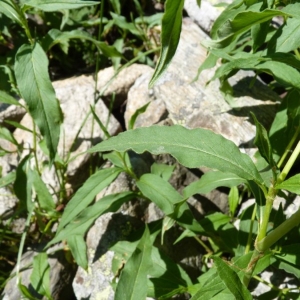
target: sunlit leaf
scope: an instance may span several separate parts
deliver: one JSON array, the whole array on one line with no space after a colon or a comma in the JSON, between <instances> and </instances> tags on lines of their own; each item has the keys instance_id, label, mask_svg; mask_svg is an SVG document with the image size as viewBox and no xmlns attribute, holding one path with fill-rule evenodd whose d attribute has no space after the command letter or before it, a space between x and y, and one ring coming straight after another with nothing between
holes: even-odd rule
<instances>
[{"instance_id":1,"label":"sunlit leaf","mask_svg":"<svg viewBox=\"0 0 300 300\"><path fill-rule=\"evenodd\" d=\"M73 256L77 264L86 270L88 266L87 253L87 248L86 243L83 237L83 235L77 235L71 234L67 239L68 246L69 246Z\"/></svg>"},{"instance_id":2,"label":"sunlit leaf","mask_svg":"<svg viewBox=\"0 0 300 300\"><path fill-rule=\"evenodd\" d=\"M54 299L51 297L50 284L50 267L48 261L48 257L46 253L42 252L35 256L33 260L33 269L32 273L30 277L30 282L35 290L40 294L45 296L49 299Z\"/></svg>"},{"instance_id":3,"label":"sunlit leaf","mask_svg":"<svg viewBox=\"0 0 300 300\"><path fill-rule=\"evenodd\" d=\"M300 194L300 174L296 174L298 175L293 176L279 184L274 187L277 189L283 189L289 191L293 193Z\"/></svg>"},{"instance_id":4,"label":"sunlit leaf","mask_svg":"<svg viewBox=\"0 0 300 300\"><path fill-rule=\"evenodd\" d=\"M162 21L161 44L161 48L160 57L154 73L149 83L149 87L153 86L155 82L163 73L167 68L171 61L176 51L179 42L181 30L182 20L182 13L184 2L184 0L167 0L165 4L165 12Z\"/></svg>"},{"instance_id":5,"label":"sunlit leaf","mask_svg":"<svg viewBox=\"0 0 300 300\"><path fill-rule=\"evenodd\" d=\"M32 7L45 11L49 12L51 11L55 11L67 9L73 9L80 8L86 6L98 5L99 3L98 1L94 1L76 0L66 0L62 1L52 0L30 0L25 2L25 6Z\"/></svg>"},{"instance_id":6,"label":"sunlit leaf","mask_svg":"<svg viewBox=\"0 0 300 300\"><path fill-rule=\"evenodd\" d=\"M92 202L97 194L107 186L118 176L122 169L116 168L108 168L99 171L89 177L83 185L75 194L72 198L67 205L65 209L57 230L57 234L65 226L85 208Z\"/></svg>"},{"instance_id":7,"label":"sunlit leaf","mask_svg":"<svg viewBox=\"0 0 300 300\"><path fill-rule=\"evenodd\" d=\"M125 265L124 269L122 270L121 274L116 290L115 296L115 300L121 300L126 299L128 300L145 299L147 295L147 289L145 288L147 285L147 277L149 270L152 266L151 254L152 250L152 245L150 237L150 233L148 227L146 226L144 233L137 246L135 250Z\"/></svg>"},{"instance_id":8,"label":"sunlit leaf","mask_svg":"<svg viewBox=\"0 0 300 300\"><path fill-rule=\"evenodd\" d=\"M245 154L241 153L237 146L232 142L217 134L209 130L199 128L190 130L178 125L173 126L155 126L140 128L122 133L117 136L103 142L90 149L89 152L99 152L115 150L123 152L130 149L138 153L142 153L148 151L153 154L159 154L168 153L175 157L181 164L187 167L194 168L204 166L225 172L229 172L235 174L244 179L249 180L253 180L261 184L263 181L250 157ZM221 144L222 147L216 146Z\"/></svg>"},{"instance_id":9,"label":"sunlit leaf","mask_svg":"<svg viewBox=\"0 0 300 300\"><path fill-rule=\"evenodd\" d=\"M50 80L48 70L48 60L46 54L37 42L34 46L26 45L21 46L16 55L15 70L15 74L19 89L21 94L28 106L30 113L44 138L45 138L48 149L49 149L50 159L53 160L56 152L60 134L60 126L62 122L62 115L60 107L55 95L55 92Z\"/></svg>"}]
</instances>

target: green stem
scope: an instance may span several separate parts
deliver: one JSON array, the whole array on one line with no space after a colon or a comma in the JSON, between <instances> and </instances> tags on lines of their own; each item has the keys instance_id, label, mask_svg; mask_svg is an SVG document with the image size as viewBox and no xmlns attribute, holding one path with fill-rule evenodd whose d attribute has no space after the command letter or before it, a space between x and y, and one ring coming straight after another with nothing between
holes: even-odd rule
<instances>
[{"instance_id":1,"label":"green stem","mask_svg":"<svg viewBox=\"0 0 300 300\"><path fill-rule=\"evenodd\" d=\"M291 139L287 147L286 148L284 153L280 159L277 165L279 169L281 167L285 160L287 156L290 152L300 133L300 126L299 126L296 131L292 138Z\"/></svg>"},{"instance_id":2,"label":"green stem","mask_svg":"<svg viewBox=\"0 0 300 300\"><path fill-rule=\"evenodd\" d=\"M17 260L16 269L16 280L17 286L18 286L20 282L20 278L19 277L21 260L24 247L26 238L30 223L31 217L34 211L34 205L33 203L31 207L29 210L27 218L25 225L25 229L22 235L19 248Z\"/></svg>"},{"instance_id":3,"label":"green stem","mask_svg":"<svg viewBox=\"0 0 300 300\"><path fill-rule=\"evenodd\" d=\"M213 252L201 239L196 236L194 237L199 244L204 248L209 255L212 255L213 253Z\"/></svg>"},{"instance_id":4,"label":"green stem","mask_svg":"<svg viewBox=\"0 0 300 300\"><path fill-rule=\"evenodd\" d=\"M290 170L294 164L296 160L299 155L300 151L300 141L298 141L298 143L292 154L289 159L284 168L279 176L277 180L277 184L278 184L282 183L285 179Z\"/></svg>"},{"instance_id":5,"label":"green stem","mask_svg":"<svg viewBox=\"0 0 300 300\"><path fill-rule=\"evenodd\" d=\"M281 238L284 236L292 229L296 226L300 224L300 209L298 209L298 211L292 215L289 219L286 220L271 232L264 238L261 240L257 242L256 247L258 251L263 252L267 250L275 243Z\"/></svg>"}]
</instances>

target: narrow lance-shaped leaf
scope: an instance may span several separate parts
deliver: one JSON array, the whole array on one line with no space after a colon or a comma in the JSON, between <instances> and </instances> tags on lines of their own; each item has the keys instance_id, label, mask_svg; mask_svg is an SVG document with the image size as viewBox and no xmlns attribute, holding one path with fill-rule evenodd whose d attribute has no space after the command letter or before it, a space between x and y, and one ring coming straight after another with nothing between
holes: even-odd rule
<instances>
[{"instance_id":1,"label":"narrow lance-shaped leaf","mask_svg":"<svg viewBox=\"0 0 300 300\"><path fill-rule=\"evenodd\" d=\"M58 232L54 238L47 244L47 248L51 245L67 239L72 235L79 235L84 236L87 231L97 218L103 214L109 212L115 212L120 208L122 204L131 200L132 200L138 196L134 193L130 192L124 192L122 193L109 195L104 197L99 201L92 205L82 210L82 211L78 216L71 220L69 224L64 228Z\"/></svg>"},{"instance_id":2,"label":"narrow lance-shaped leaf","mask_svg":"<svg viewBox=\"0 0 300 300\"><path fill-rule=\"evenodd\" d=\"M115 300L121 300L125 299L127 300L146 299L147 293L147 277L149 270L152 266L151 253L152 246L149 229L148 229L147 224L144 233L141 239L132 255L125 265L124 269L123 269L116 289Z\"/></svg>"},{"instance_id":3,"label":"narrow lance-shaped leaf","mask_svg":"<svg viewBox=\"0 0 300 300\"><path fill-rule=\"evenodd\" d=\"M174 212L174 205L179 202L183 201L183 197L167 182L159 176L154 174L144 174L136 183L141 192L148 198L153 202L167 215L168 215Z\"/></svg>"},{"instance_id":4,"label":"narrow lance-shaped leaf","mask_svg":"<svg viewBox=\"0 0 300 300\"><path fill-rule=\"evenodd\" d=\"M37 42L34 46L26 45L21 46L16 55L15 72L17 83L22 96L28 105L29 111L45 140L49 151L51 162L54 158L59 140L60 130L60 126L62 122L62 115L61 110L48 74L48 60L46 54Z\"/></svg>"},{"instance_id":5,"label":"narrow lance-shaped leaf","mask_svg":"<svg viewBox=\"0 0 300 300\"><path fill-rule=\"evenodd\" d=\"M208 172L203 175L200 179L194 182L193 182L189 185L183 190L183 195L187 198L199 193L204 194L208 193L218 187L230 187L230 188L238 185L242 183L246 183L246 181L238 176L234 174L230 173L226 173L218 171L211 171L213 172Z\"/></svg>"},{"instance_id":6,"label":"narrow lance-shaped leaf","mask_svg":"<svg viewBox=\"0 0 300 300\"><path fill-rule=\"evenodd\" d=\"M22 19L18 12L15 8L11 1L7 0L2 0L0 6L0 13L2 13L8 17L9 18L16 22L20 25L22 26Z\"/></svg>"},{"instance_id":7,"label":"narrow lance-shaped leaf","mask_svg":"<svg viewBox=\"0 0 300 300\"><path fill-rule=\"evenodd\" d=\"M21 106L21 104L16 99L5 92L0 90L0 103L3 103L11 105Z\"/></svg>"},{"instance_id":8,"label":"narrow lance-shaped leaf","mask_svg":"<svg viewBox=\"0 0 300 300\"><path fill-rule=\"evenodd\" d=\"M276 189L283 189L289 191L293 193L300 194L300 174L298 174L294 176L282 182L282 183L275 186Z\"/></svg>"},{"instance_id":9,"label":"narrow lance-shaped leaf","mask_svg":"<svg viewBox=\"0 0 300 300\"><path fill-rule=\"evenodd\" d=\"M237 146L232 142L217 134L209 130L200 128L190 130L178 125L174 126L155 126L140 128L122 133L117 136L103 142L90 149L89 152L99 152L116 150L122 152L131 149L137 153L141 153L148 151L153 154L161 154L168 153L175 157L182 165L191 168L195 168L203 166L214 169L235 174L244 179L249 180L253 180L260 184L264 182L250 157L245 154L241 153Z\"/></svg>"},{"instance_id":10,"label":"narrow lance-shaped leaf","mask_svg":"<svg viewBox=\"0 0 300 300\"><path fill-rule=\"evenodd\" d=\"M182 12L183 8L184 0L167 0L165 4L165 12L162 21L161 44L161 51L159 60L154 73L150 81L149 86L151 87L155 82L163 73L166 69L171 61L176 51L179 42L181 30L182 20Z\"/></svg>"},{"instance_id":11,"label":"narrow lance-shaped leaf","mask_svg":"<svg viewBox=\"0 0 300 300\"><path fill-rule=\"evenodd\" d=\"M272 167L277 165L275 164L273 157L273 152L271 144L266 130L262 124L258 121L255 115L251 112L251 115L255 123L256 129L256 135L254 141L254 143L258 148L261 155Z\"/></svg>"},{"instance_id":12,"label":"narrow lance-shaped leaf","mask_svg":"<svg viewBox=\"0 0 300 300\"><path fill-rule=\"evenodd\" d=\"M94 1L74 0L66 0L62 1L52 0L31 0L25 2L24 9L28 7L33 7L41 10L50 12L51 11L55 11L67 9L75 9L80 8L86 6L98 5L100 1Z\"/></svg>"},{"instance_id":13,"label":"narrow lance-shaped leaf","mask_svg":"<svg viewBox=\"0 0 300 300\"><path fill-rule=\"evenodd\" d=\"M32 285L37 292L42 295L47 296L48 299L54 299L51 297L50 286L50 267L48 261L48 257L46 253L39 253L38 255L34 257L33 262L33 269L32 273L30 277L30 281Z\"/></svg>"},{"instance_id":14,"label":"narrow lance-shaped leaf","mask_svg":"<svg viewBox=\"0 0 300 300\"><path fill-rule=\"evenodd\" d=\"M83 235L70 235L67 239L68 246L69 246L73 256L77 264L86 270L88 266L87 253L87 248L86 243L83 237Z\"/></svg>"},{"instance_id":15,"label":"narrow lance-shaped leaf","mask_svg":"<svg viewBox=\"0 0 300 300\"><path fill-rule=\"evenodd\" d=\"M215 264L217 268L217 271L220 277L227 287L231 292L234 296L236 300L249 300L253 299L248 289L243 285L238 276L236 272L219 257L215 256L214 259Z\"/></svg>"},{"instance_id":16,"label":"narrow lance-shaped leaf","mask_svg":"<svg viewBox=\"0 0 300 300\"><path fill-rule=\"evenodd\" d=\"M96 195L107 186L118 176L122 169L116 168L109 168L105 169L99 171L91 176L89 178L84 184L76 193L67 205L57 230L57 235L61 229L65 226L75 217L81 212L91 203Z\"/></svg>"}]
</instances>

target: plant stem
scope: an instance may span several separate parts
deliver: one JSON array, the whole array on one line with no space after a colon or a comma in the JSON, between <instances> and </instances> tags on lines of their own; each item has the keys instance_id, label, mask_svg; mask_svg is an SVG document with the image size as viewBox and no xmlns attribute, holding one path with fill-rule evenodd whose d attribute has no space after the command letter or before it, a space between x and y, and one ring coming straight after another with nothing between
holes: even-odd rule
<instances>
[{"instance_id":1,"label":"plant stem","mask_svg":"<svg viewBox=\"0 0 300 300\"><path fill-rule=\"evenodd\" d=\"M300 209L298 209L298 211L292 215L289 219L286 220L271 232L264 238L258 242L257 241L256 247L258 251L263 252L267 250L268 249L281 238L285 235L292 229L296 226L300 224Z\"/></svg>"},{"instance_id":2,"label":"plant stem","mask_svg":"<svg viewBox=\"0 0 300 300\"><path fill-rule=\"evenodd\" d=\"M300 151L300 141L298 141L298 143L292 154L289 159L284 168L279 176L277 180L277 184L278 184L282 183L285 179L288 173L294 164L296 160L299 155Z\"/></svg>"},{"instance_id":3,"label":"plant stem","mask_svg":"<svg viewBox=\"0 0 300 300\"><path fill-rule=\"evenodd\" d=\"M255 204L253 210L252 214L251 219L250 227L247 241L247 245L246 245L244 253L247 254L250 250L250 248L252 243L253 227L254 221L256 216L257 208L257 204Z\"/></svg>"},{"instance_id":4,"label":"plant stem","mask_svg":"<svg viewBox=\"0 0 300 300\"><path fill-rule=\"evenodd\" d=\"M279 169L281 166L284 162L288 154L291 150L294 144L297 139L300 132L300 126L299 126L296 131L292 138L291 139L287 147L286 148L284 153L280 159L277 165Z\"/></svg>"},{"instance_id":5,"label":"plant stem","mask_svg":"<svg viewBox=\"0 0 300 300\"><path fill-rule=\"evenodd\" d=\"M205 249L208 254L212 255L213 253L213 252L201 239L196 236L194 236L195 240Z\"/></svg>"}]
</instances>

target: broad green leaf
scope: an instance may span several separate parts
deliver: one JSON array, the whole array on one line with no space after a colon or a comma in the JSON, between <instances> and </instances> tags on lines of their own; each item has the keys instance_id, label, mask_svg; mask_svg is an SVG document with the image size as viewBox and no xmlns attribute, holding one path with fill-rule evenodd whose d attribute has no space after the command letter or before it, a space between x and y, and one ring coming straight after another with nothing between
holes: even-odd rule
<instances>
[{"instance_id":1,"label":"broad green leaf","mask_svg":"<svg viewBox=\"0 0 300 300\"><path fill-rule=\"evenodd\" d=\"M17 146L19 146L18 142L16 140L13 135L8 129L4 127L0 127L0 139L3 139L8 141L13 144Z\"/></svg>"},{"instance_id":2,"label":"broad green leaf","mask_svg":"<svg viewBox=\"0 0 300 300\"><path fill-rule=\"evenodd\" d=\"M234 217L237 207L239 203L239 192L237 187L235 186L231 188L229 193L228 196L228 201L230 213L232 217Z\"/></svg>"},{"instance_id":3,"label":"broad green leaf","mask_svg":"<svg viewBox=\"0 0 300 300\"><path fill-rule=\"evenodd\" d=\"M285 21L287 22L281 26L276 32L268 44L268 49L271 53L276 52L285 52L287 53L296 49L300 47L300 19L298 18L289 18Z\"/></svg>"},{"instance_id":4,"label":"broad green leaf","mask_svg":"<svg viewBox=\"0 0 300 300\"><path fill-rule=\"evenodd\" d=\"M0 90L0 103L3 103L12 105L21 106L21 104L16 99L5 92Z\"/></svg>"},{"instance_id":5,"label":"broad green leaf","mask_svg":"<svg viewBox=\"0 0 300 300\"><path fill-rule=\"evenodd\" d=\"M28 171L30 159L31 159L31 155L30 154L26 156L20 161L16 170L16 178L13 187L14 187L14 191L16 195L20 201L21 207L26 207L27 211L31 211L30 210L34 204L32 200L32 183L33 185L32 178Z\"/></svg>"},{"instance_id":6,"label":"broad green leaf","mask_svg":"<svg viewBox=\"0 0 300 300\"><path fill-rule=\"evenodd\" d=\"M215 53L210 52L208 56L207 56L205 60L198 69L198 71L195 80L198 80L200 75L204 70L213 68L216 65L219 58L219 57L214 54Z\"/></svg>"},{"instance_id":7,"label":"broad green leaf","mask_svg":"<svg viewBox=\"0 0 300 300\"><path fill-rule=\"evenodd\" d=\"M149 270L148 288L148 292L147 296L150 297L157 298L169 293L177 289L181 289L185 292L187 286L192 284L191 280L187 274L182 268L179 264L177 264L166 255L162 251L155 247L152 247L151 257L152 261L152 266Z\"/></svg>"},{"instance_id":8,"label":"broad green leaf","mask_svg":"<svg viewBox=\"0 0 300 300\"><path fill-rule=\"evenodd\" d=\"M152 250L152 245L150 237L150 233L148 227L146 226L144 233L135 250L125 265L124 269L122 270L121 274L116 290L115 296L115 300L121 300L125 299L127 300L146 299L147 293L147 277L149 270L152 266L151 254Z\"/></svg>"},{"instance_id":9,"label":"broad green leaf","mask_svg":"<svg viewBox=\"0 0 300 300\"><path fill-rule=\"evenodd\" d=\"M247 31L256 24L264 23L270 20L276 16L283 16L288 17L290 15L280 10L272 9L267 9L261 12L253 11L249 10L240 12L235 16L233 20L227 20L223 25L222 31L219 28L218 32L219 40L213 40L211 41L207 40L202 43L207 47L218 48L222 48L227 47L231 43L241 34Z\"/></svg>"},{"instance_id":10,"label":"broad green leaf","mask_svg":"<svg viewBox=\"0 0 300 300\"><path fill-rule=\"evenodd\" d=\"M152 174L144 174L136 183L138 187L143 194L145 196L153 202L167 215L174 213L174 205L184 200L182 197L171 185L158 175Z\"/></svg>"},{"instance_id":11,"label":"broad green leaf","mask_svg":"<svg viewBox=\"0 0 300 300\"><path fill-rule=\"evenodd\" d=\"M252 49L253 47L253 52L255 52L265 43L268 33L269 33L270 25L271 20L268 21L264 23L254 25L251 29L251 35L253 40L253 44Z\"/></svg>"},{"instance_id":12,"label":"broad green leaf","mask_svg":"<svg viewBox=\"0 0 300 300\"><path fill-rule=\"evenodd\" d=\"M30 170L29 172L31 173L33 185L35 191L37 196L39 205L42 210L44 210L48 213L53 213L55 208L55 203L47 187L36 170Z\"/></svg>"},{"instance_id":13,"label":"broad green leaf","mask_svg":"<svg viewBox=\"0 0 300 300\"><path fill-rule=\"evenodd\" d=\"M44 138L45 138L49 152L51 162L54 158L59 140L60 130L60 126L62 122L62 115L61 110L48 74L48 60L46 54L37 42L34 46L26 45L21 46L16 55L15 70L15 74L19 90L22 96L28 105L29 111Z\"/></svg>"},{"instance_id":14,"label":"broad green leaf","mask_svg":"<svg viewBox=\"0 0 300 300\"><path fill-rule=\"evenodd\" d=\"M50 267L48 261L48 257L46 253L42 252L35 256L33 260L33 269L32 273L30 277L30 282L33 287L38 293L42 295L47 296L47 299L54 299L51 297L50 284Z\"/></svg>"},{"instance_id":15,"label":"broad green leaf","mask_svg":"<svg viewBox=\"0 0 300 300\"><path fill-rule=\"evenodd\" d=\"M269 54L265 56L266 60L276 61L281 62L299 70L300 70L300 61L294 54L290 53L277 52L275 53Z\"/></svg>"},{"instance_id":16,"label":"broad green leaf","mask_svg":"<svg viewBox=\"0 0 300 300\"><path fill-rule=\"evenodd\" d=\"M82 212L76 217L71 220L67 226L59 231L56 235L47 245L47 247L60 241L68 239L71 235L79 235L84 236L86 232L98 217L108 212L114 212L118 210L121 206L124 203L134 199L137 195L131 192L123 192L125 193L114 194L106 196L94 204L82 210Z\"/></svg>"},{"instance_id":17,"label":"broad green leaf","mask_svg":"<svg viewBox=\"0 0 300 300\"><path fill-rule=\"evenodd\" d=\"M131 149L137 153L141 153L148 151L153 154L159 154L168 153L175 157L181 164L187 167L194 168L205 166L209 168L217 169L224 172L229 172L235 174L244 179L249 180L253 180L260 184L264 182L263 181L250 157L245 154L241 153L237 146L232 142L217 134L209 130L200 128L190 130L178 125L173 126L155 126L140 128L122 133L117 136L103 142L90 149L89 152L99 152L115 150L122 152Z\"/></svg>"},{"instance_id":18,"label":"broad green leaf","mask_svg":"<svg viewBox=\"0 0 300 300\"><path fill-rule=\"evenodd\" d=\"M224 24L226 22L229 20L233 20L236 15L240 12L245 10L247 8L246 7L243 0L236 0L229 4L226 8L219 16L215 21L212 27L210 34L213 40L214 39L218 39L218 32L219 30Z\"/></svg>"},{"instance_id":19,"label":"broad green leaf","mask_svg":"<svg viewBox=\"0 0 300 300\"><path fill-rule=\"evenodd\" d=\"M167 181L170 179L175 168L175 165L170 165L154 163L151 166L151 173L154 174L155 174L161 177L166 181Z\"/></svg>"},{"instance_id":20,"label":"broad green leaf","mask_svg":"<svg viewBox=\"0 0 300 300\"><path fill-rule=\"evenodd\" d=\"M94 1L74 0L65 0L61 1L53 0L28 0L30 1L26 1L25 7L26 9L26 6L31 7L32 7L45 11L49 12L54 11L69 9L75 9L80 8L86 6L98 5L99 3L98 1Z\"/></svg>"},{"instance_id":21,"label":"broad green leaf","mask_svg":"<svg viewBox=\"0 0 300 300\"><path fill-rule=\"evenodd\" d=\"M259 70L270 74L274 76L277 81L284 86L288 86L293 87L300 89L300 73L294 68L282 62L278 61L265 61L269 58L251 56L244 58L236 59L225 64L218 68L211 80L227 75L234 70L242 69L247 70Z\"/></svg>"},{"instance_id":22,"label":"broad green leaf","mask_svg":"<svg viewBox=\"0 0 300 300\"><path fill-rule=\"evenodd\" d=\"M161 50L159 60L154 73L149 83L149 87L153 86L155 82L163 73L167 68L171 61L176 51L179 42L181 30L182 20L182 13L184 2L184 0L167 0L165 4L165 12L162 21L161 44Z\"/></svg>"},{"instance_id":23,"label":"broad green leaf","mask_svg":"<svg viewBox=\"0 0 300 300\"><path fill-rule=\"evenodd\" d=\"M218 171L211 171L206 173L198 180L185 187L183 191L183 194L185 198L189 198L195 194L200 194L198 193L204 194L208 193L218 187L233 187L246 182L245 180L238 176L234 174L230 173L226 173Z\"/></svg>"},{"instance_id":24,"label":"broad green leaf","mask_svg":"<svg viewBox=\"0 0 300 300\"><path fill-rule=\"evenodd\" d=\"M288 140L289 142L293 137L297 130L299 130L300 124L300 91L295 89L291 91L290 91L286 97L287 99L287 108L288 122L287 126Z\"/></svg>"},{"instance_id":25,"label":"broad green leaf","mask_svg":"<svg viewBox=\"0 0 300 300\"><path fill-rule=\"evenodd\" d=\"M108 168L99 171L94 174L87 179L83 185L75 194L67 205L65 209L57 230L57 234L61 230L90 204L94 199L98 193L106 187L118 176L122 169L116 168Z\"/></svg>"},{"instance_id":26,"label":"broad green leaf","mask_svg":"<svg viewBox=\"0 0 300 300\"><path fill-rule=\"evenodd\" d=\"M262 157L273 167L276 166L276 162L275 164L272 154L273 156L273 150L271 144L269 140L268 134L266 130L262 124L258 121L255 115L251 112L251 115L255 123L256 129L256 135L254 141L254 143L258 148Z\"/></svg>"},{"instance_id":27,"label":"broad green leaf","mask_svg":"<svg viewBox=\"0 0 300 300\"><path fill-rule=\"evenodd\" d=\"M149 101L148 103L136 110L135 112L130 119L128 125L128 130L129 130L133 129L136 121L137 117L146 111L150 103Z\"/></svg>"},{"instance_id":28,"label":"broad green leaf","mask_svg":"<svg viewBox=\"0 0 300 300\"><path fill-rule=\"evenodd\" d=\"M16 173L17 172L13 171L9 173L4 177L1 177L0 180L0 188L4 187L14 182L16 178Z\"/></svg>"},{"instance_id":29,"label":"broad green leaf","mask_svg":"<svg viewBox=\"0 0 300 300\"><path fill-rule=\"evenodd\" d=\"M293 176L286 180L282 182L282 183L275 186L276 189L283 189L289 191L293 193L300 194L300 174L296 174L298 175Z\"/></svg>"},{"instance_id":30,"label":"broad green leaf","mask_svg":"<svg viewBox=\"0 0 300 300\"><path fill-rule=\"evenodd\" d=\"M67 241L68 245L77 264L83 268L85 270L87 270L88 266L87 253L87 248L85 240L84 241L83 235L73 235L75 234L68 236Z\"/></svg>"},{"instance_id":31,"label":"broad green leaf","mask_svg":"<svg viewBox=\"0 0 300 300\"><path fill-rule=\"evenodd\" d=\"M227 287L231 292L234 296L236 300L248 300L252 299L252 297L248 289L243 285L234 269L224 262L220 257L214 256L214 262L217 268L217 271L220 277Z\"/></svg>"},{"instance_id":32,"label":"broad green leaf","mask_svg":"<svg viewBox=\"0 0 300 300\"><path fill-rule=\"evenodd\" d=\"M13 5L12 1L6 0L2 0L0 6L0 13L2 13L8 17L9 18L16 22L20 25L23 26L23 22L22 17L16 9L16 6L19 4L15 4Z\"/></svg>"}]
</instances>

